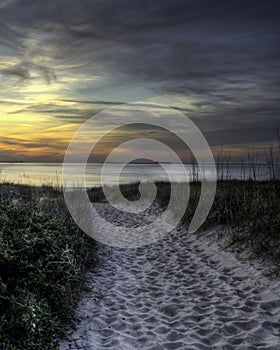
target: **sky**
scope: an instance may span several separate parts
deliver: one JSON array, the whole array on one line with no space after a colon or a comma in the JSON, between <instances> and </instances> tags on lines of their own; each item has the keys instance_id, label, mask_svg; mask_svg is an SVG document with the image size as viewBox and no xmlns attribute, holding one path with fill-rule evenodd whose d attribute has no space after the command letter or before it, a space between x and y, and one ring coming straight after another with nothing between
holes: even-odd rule
<instances>
[{"instance_id":1,"label":"sky","mask_svg":"<svg viewBox=\"0 0 280 350\"><path fill-rule=\"evenodd\" d=\"M265 150L269 141L275 140L280 121L279 83L280 79L280 3L276 1L255 1L147 0L1 0L0 8L0 161L36 161L51 162L62 161L69 142L80 125L93 115L109 107L129 102L144 101L148 103L159 103L179 110L190 118L201 130L214 152L222 145L237 159L249 150ZM106 140L102 152L107 153L111 141ZM136 135L144 132L138 128Z\"/></svg>"}]
</instances>

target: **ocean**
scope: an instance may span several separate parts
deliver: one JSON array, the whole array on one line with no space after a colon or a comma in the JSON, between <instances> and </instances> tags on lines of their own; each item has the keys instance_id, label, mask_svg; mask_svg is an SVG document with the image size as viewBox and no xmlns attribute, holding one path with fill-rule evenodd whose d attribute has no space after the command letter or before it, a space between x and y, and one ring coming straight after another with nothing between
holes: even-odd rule
<instances>
[{"instance_id":1,"label":"ocean","mask_svg":"<svg viewBox=\"0 0 280 350\"><path fill-rule=\"evenodd\" d=\"M63 164L59 163L0 163L0 183L10 182L20 184L25 184L39 186L44 185L61 186L62 182L62 174ZM107 185L123 184L134 183L145 179L149 179L155 181L168 181L168 175L172 175L172 179L178 182L185 180L180 164L129 164L124 167L118 179L117 173L119 166L118 164L107 164L107 169L105 183ZM259 180L266 180L269 176L267 166L264 164L255 165L253 169L248 165L232 164L230 165L217 166L217 170L218 178L229 179L234 179L255 178ZM101 173L103 165L98 163L88 163L85 178L85 187L92 187L100 186L101 182ZM75 186L81 179L79 164L74 164L66 168L67 180L66 186ZM189 181L195 178L205 178L210 180L213 178L213 174L210 170L202 172L195 168L190 164L184 164Z\"/></svg>"}]
</instances>

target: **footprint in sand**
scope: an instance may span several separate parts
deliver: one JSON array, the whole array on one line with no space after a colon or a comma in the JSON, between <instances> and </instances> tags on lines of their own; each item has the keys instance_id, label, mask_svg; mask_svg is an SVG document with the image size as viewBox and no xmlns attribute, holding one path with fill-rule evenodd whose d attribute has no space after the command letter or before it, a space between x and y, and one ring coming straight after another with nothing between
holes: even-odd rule
<instances>
[{"instance_id":1,"label":"footprint in sand","mask_svg":"<svg viewBox=\"0 0 280 350\"><path fill-rule=\"evenodd\" d=\"M202 349L270 349L278 350L280 346L280 290L272 292L265 287L251 283L250 277L245 268L240 276L240 262L224 266L225 261L217 255L213 256L211 249L207 244L195 240L179 229L154 244L136 249L119 249L99 244L98 257L99 262L94 271L88 274L88 284L92 292L84 296L77 310L78 322L76 331L60 345L60 350L81 349L100 350L104 349L119 350ZM138 225L142 218L138 216L134 218L112 211L107 204L99 204L99 211L121 225Z\"/></svg>"}]
</instances>

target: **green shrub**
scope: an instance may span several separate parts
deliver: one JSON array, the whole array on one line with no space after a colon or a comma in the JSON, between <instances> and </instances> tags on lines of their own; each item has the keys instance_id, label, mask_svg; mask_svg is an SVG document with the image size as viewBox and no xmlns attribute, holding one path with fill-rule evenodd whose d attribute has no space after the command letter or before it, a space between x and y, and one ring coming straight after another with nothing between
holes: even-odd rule
<instances>
[{"instance_id":1,"label":"green shrub","mask_svg":"<svg viewBox=\"0 0 280 350\"><path fill-rule=\"evenodd\" d=\"M65 326L73 321L74 308L79 298L83 283L85 270L93 261L94 241L80 231L70 217L61 199L55 201L50 199L51 212L47 210L42 211L34 205L34 201L26 201L18 206L0 202L0 269L1 273L0 286L0 312L1 316L0 343L3 349L17 349L32 350L57 348L57 339L65 333Z\"/></svg>"}]
</instances>

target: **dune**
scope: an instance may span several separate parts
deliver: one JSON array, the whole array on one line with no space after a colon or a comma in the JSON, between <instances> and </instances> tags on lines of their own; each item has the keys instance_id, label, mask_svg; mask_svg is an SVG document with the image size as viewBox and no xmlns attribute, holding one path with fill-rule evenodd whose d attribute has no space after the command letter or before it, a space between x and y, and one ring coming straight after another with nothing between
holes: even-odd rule
<instances>
[{"instance_id":1,"label":"dune","mask_svg":"<svg viewBox=\"0 0 280 350\"><path fill-rule=\"evenodd\" d=\"M60 344L60 350L75 349L111 349L120 350L145 349L149 350L172 349L279 349L280 339L280 281L268 283L258 270L227 252L222 251L219 246L209 239L211 231L189 236L183 228L178 228L159 241L150 245L132 249L116 248L98 243L98 265L88 273L87 282L91 292L85 294L81 301L77 310L77 329ZM99 204L99 210L116 222L135 225L140 225L143 219L136 218L134 223L128 215L121 215L106 204Z\"/></svg>"}]
</instances>

